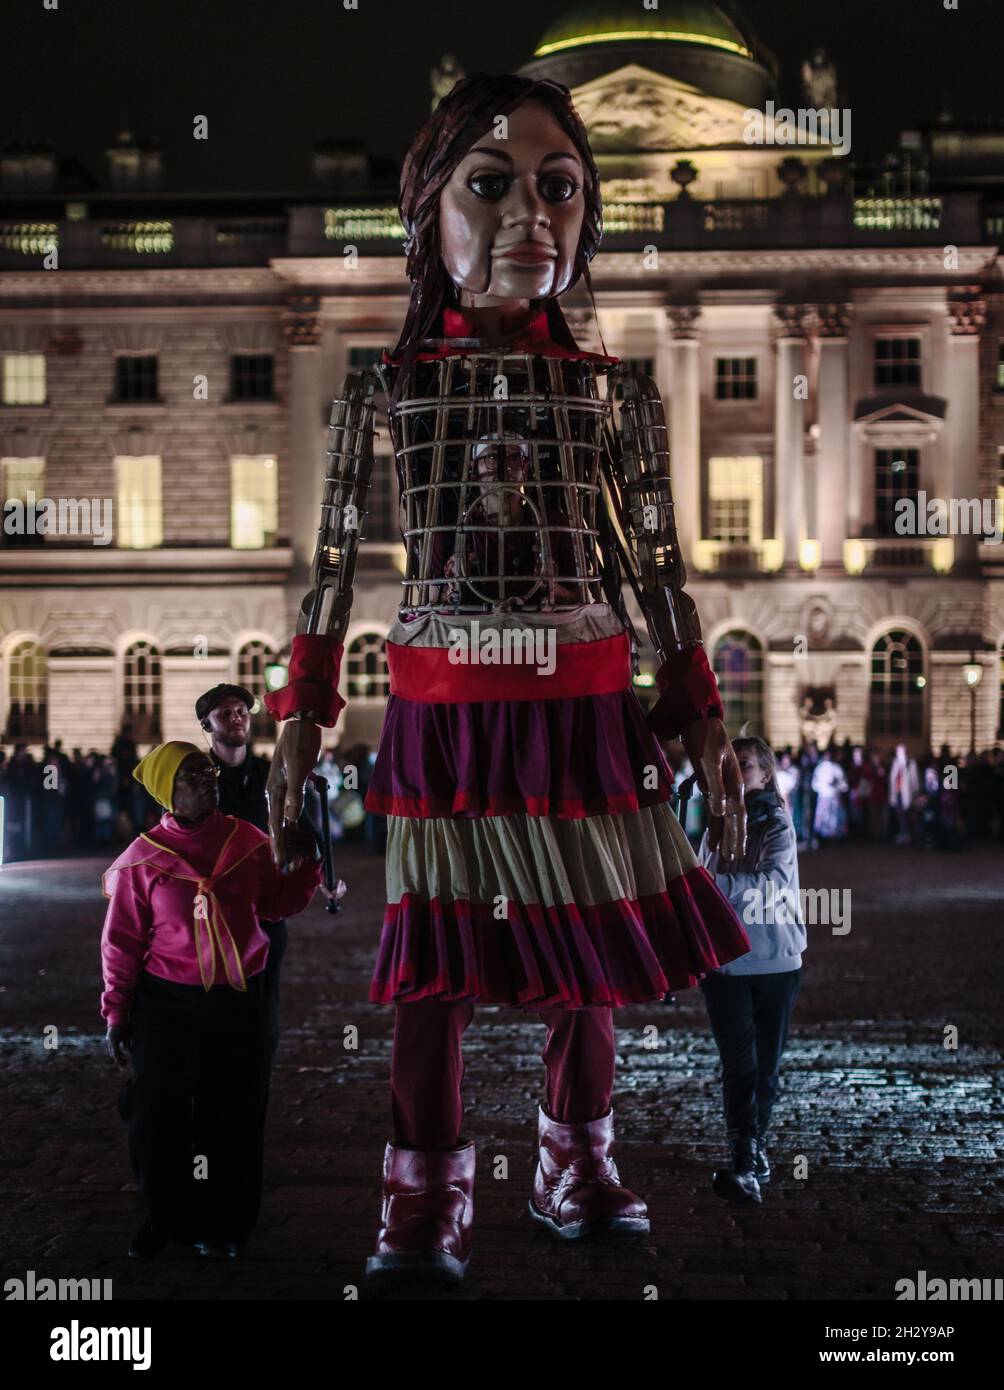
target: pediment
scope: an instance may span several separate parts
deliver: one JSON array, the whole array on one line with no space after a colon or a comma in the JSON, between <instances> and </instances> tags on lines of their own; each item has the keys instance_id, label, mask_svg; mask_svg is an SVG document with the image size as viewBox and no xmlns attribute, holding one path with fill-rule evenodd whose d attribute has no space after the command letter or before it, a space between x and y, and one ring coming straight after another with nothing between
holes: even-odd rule
<instances>
[{"instance_id":1,"label":"pediment","mask_svg":"<svg viewBox=\"0 0 1004 1390\"><path fill-rule=\"evenodd\" d=\"M619 152L691 150L696 148L744 145L743 134L746 127L745 109L741 104L705 94L692 85L633 63L573 88L573 101L589 132L591 144L597 153Z\"/></svg>"},{"instance_id":2,"label":"pediment","mask_svg":"<svg viewBox=\"0 0 1004 1390\"><path fill-rule=\"evenodd\" d=\"M854 418L857 425L866 426L919 423L940 428L943 424L947 409L947 401L940 397L918 395L909 399L882 397L861 398L856 405Z\"/></svg>"}]
</instances>

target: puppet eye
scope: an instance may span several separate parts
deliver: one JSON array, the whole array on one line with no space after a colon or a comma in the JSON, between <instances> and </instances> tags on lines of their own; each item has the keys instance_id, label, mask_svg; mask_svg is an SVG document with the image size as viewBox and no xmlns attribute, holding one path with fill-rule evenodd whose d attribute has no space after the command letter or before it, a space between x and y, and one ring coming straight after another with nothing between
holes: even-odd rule
<instances>
[{"instance_id":1,"label":"puppet eye","mask_svg":"<svg viewBox=\"0 0 1004 1390\"><path fill-rule=\"evenodd\" d=\"M500 173L480 173L471 177L469 181L469 187L480 197L488 201L497 202L503 197L507 189L509 181L506 176Z\"/></svg>"},{"instance_id":2,"label":"puppet eye","mask_svg":"<svg viewBox=\"0 0 1004 1390\"><path fill-rule=\"evenodd\" d=\"M547 201L557 203L568 201L578 190L578 185L574 179L569 176L561 174L546 174L539 181L539 187L542 195Z\"/></svg>"}]
</instances>

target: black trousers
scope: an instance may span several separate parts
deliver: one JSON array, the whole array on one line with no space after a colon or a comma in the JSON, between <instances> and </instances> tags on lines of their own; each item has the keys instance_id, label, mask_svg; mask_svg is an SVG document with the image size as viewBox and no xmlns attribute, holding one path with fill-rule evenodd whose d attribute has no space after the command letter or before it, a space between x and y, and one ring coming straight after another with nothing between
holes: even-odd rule
<instances>
[{"instance_id":1,"label":"black trousers","mask_svg":"<svg viewBox=\"0 0 1004 1390\"><path fill-rule=\"evenodd\" d=\"M286 921L281 919L274 922L261 921L260 925L269 939L270 945L265 971L265 987L270 1059L273 1065L279 1042L279 997L281 964L286 951L288 940L288 931Z\"/></svg>"},{"instance_id":2,"label":"black trousers","mask_svg":"<svg viewBox=\"0 0 1004 1390\"><path fill-rule=\"evenodd\" d=\"M226 986L202 987L177 984L144 972L140 977L132 1011L132 1079L122 1090L118 1108L127 1127L130 1162L152 1225L179 1240L246 1241L258 1216L262 1183L264 1131L270 1076L268 1021L264 971L247 980L247 993Z\"/></svg>"},{"instance_id":3,"label":"black trousers","mask_svg":"<svg viewBox=\"0 0 1004 1390\"><path fill-rule=\"evenodd\" d=\"M721 1061L724 1110L730 1139L765 1138L780 1087L780 1066L793 1007L801 986L801 968L793 971L761 975L733 975L717 972L705 977L700 983Z\"/></svg>"}]
</instances>

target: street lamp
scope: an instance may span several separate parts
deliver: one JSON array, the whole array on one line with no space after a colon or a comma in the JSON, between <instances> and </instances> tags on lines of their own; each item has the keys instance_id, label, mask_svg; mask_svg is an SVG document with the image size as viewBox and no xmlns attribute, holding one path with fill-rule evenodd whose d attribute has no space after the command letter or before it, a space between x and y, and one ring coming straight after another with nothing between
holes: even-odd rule
<instances>
[{"instance_id":1,"label":"street lamp","mask_svg":"<svg viewBox=\"0 0 1004 1390\"><path fill-rule=\"evenodd\" d=\"M975 653L970 652L970 661L962 667L963 677L970 694L970 752L975 754L976 730L976 691L982 679L983 673L982 666L975 661Z\"/></svg>"},{"instance_id":2,"label":"street lamp","mask_svg":"<svg viewBox=\"0 0 1004 1390\"><path fill-rule=\"evenodd\" d=\"M266 688L270 692L284 687L288 682L288 666L278 662L266 664L264 673Z\"/></svg>"}]
</instances>

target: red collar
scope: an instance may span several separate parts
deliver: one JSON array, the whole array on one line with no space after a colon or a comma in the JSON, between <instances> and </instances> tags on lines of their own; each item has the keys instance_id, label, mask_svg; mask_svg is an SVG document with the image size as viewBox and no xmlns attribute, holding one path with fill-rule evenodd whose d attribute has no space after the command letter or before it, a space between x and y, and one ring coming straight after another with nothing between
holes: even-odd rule
<instances>
[{"instance_id":1,"label":"red collar","mask_svg":"<svg viewBox=\"0 0 1004 1390\"><path fill-rule=\"evenodd\" d=\"M542 309L528 322L523 322L525 315L521 312L500 316L499 325L501 335L506 338L511 331L514 335L507 346L533 349L551 344L546 312ZM443 316L443 335L445 339L460 338L476 338L478 334L471 316L462 309L445 308Z\"/></svg>"},{"instance_id":2,"label":"red collar","mask_svg":"<svg viewBox=\"0 0 1004 1390\"><path fill-rule=\"evenodd\" d=\"M500 328L504 336L508 324L512 324L515 336L505 344L506 350L527 351L543 356L615 364L620 359L577 349L568 349L551 340L546 310L541 309L533 318L519 327L525 315L521 313L500 317ZM457 349L452 346L452 341L476 339L478 335L472 318L464 310L446 307L443 312L442 339L438 341L434 350L426 350L417 354L417 360L426 361L456 355ZM384 362L392 364L399 359L389 353L384 353Z\"/></svg>"}]
</instances>

